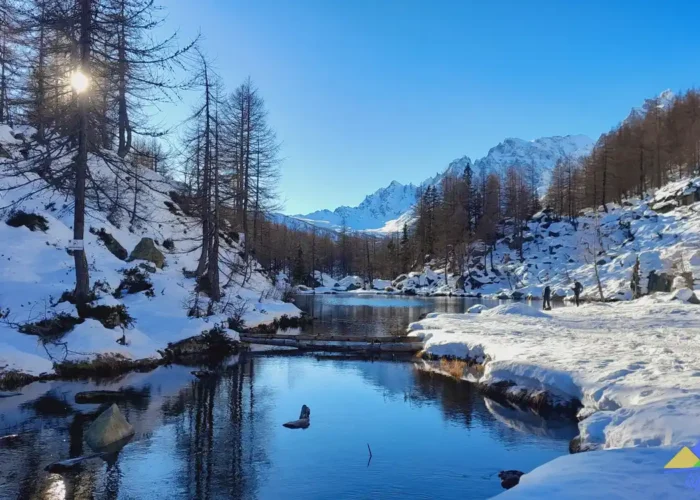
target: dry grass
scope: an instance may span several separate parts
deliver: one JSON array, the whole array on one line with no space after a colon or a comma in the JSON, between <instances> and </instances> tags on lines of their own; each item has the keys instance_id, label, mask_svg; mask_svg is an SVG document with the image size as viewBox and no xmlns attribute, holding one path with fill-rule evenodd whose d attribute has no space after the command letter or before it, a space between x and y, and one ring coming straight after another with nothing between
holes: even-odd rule
<instances>
[{"instance_id":1,"label":"dry grass","mask_svg":"<svg viewBox=\"0 0 700 500\"><path fill-rule=\"evenodd\" d=\"M37 377L32 376L15 370L9 370L7 371L0 371L0 390L7 391L13 390L37 380Z\"/></svg>"},{"instance_id":2,"label":"dry grass","mask_svg":"<svg viewBox=\"0 0 700 500\"><path fill-rule=\"evenodd\" d=\"M444 372L457 379L461 379L464 375L465 370L468 366L466 362L462 360L457 359L451 360L445 359L441 359L440 364L440 369Z\"/></svg>"}]
</instances>

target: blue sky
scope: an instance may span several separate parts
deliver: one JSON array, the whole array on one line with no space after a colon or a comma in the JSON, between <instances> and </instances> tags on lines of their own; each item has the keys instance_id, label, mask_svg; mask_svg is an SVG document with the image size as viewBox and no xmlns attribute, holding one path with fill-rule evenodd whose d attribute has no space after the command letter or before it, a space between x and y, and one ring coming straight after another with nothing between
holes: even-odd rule
<instances>
[{"instance_id":1,"label":"blue sky","mask_svg":"<svg viewBox=\"0 0 700 500\"><path fill-rule=\"evenodd\" d=\"M700 85L700 29L700 1L518 0L499 1L357 0L162 0L168 14L167 27L179 29L184 39L202 30L204 51L211 56L221 76L231 90L250 74L266 100L270 121L282 143L282 178L279 187L287 213L303 213L318 209L359 204L365 195L395 180L416 183L444 168L451 160L464 154L477 159L506 137L532 139L543 136L584 133L594 138L623 119L632 107L667 88L681 90ZM182 117L183 105L166 113Z\"/></svg>"}]
</instances>

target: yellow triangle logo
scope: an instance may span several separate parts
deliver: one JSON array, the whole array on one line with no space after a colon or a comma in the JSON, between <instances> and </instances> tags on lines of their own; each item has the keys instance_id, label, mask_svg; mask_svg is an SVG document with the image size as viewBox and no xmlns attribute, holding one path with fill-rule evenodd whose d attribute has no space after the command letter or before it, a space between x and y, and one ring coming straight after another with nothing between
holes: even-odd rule
<instances>
[{"instance_id":1,"label":"yellow triangle logo","mask_svg":"<svg viewBox=\"0 0 700 500\"><path fill-rule=\"evenodd\" d=\"M669 469L680 469L693 468L700 460L688 447L683 447L665 466L664 468Z\"/></svg>"}]
</instances>

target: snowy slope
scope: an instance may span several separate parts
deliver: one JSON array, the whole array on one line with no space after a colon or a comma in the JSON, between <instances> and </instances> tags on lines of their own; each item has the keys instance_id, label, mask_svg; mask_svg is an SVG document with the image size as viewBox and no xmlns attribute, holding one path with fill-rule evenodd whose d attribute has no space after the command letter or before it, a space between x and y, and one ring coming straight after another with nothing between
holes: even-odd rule
<instances>
[{"instance_id":1,"label":"snowy slope","mask_svg":"<svg viewBox=\"0 0 700 500\"><path fill-rule=\"evenodd\" d=\"M129 217L111 217L112 223L100 210L90 211L86 216L85 248L89 266L91 285L100 280L115 291L123 277L121 270L135 267L139 262L126 262L113 255L90 229L103 229L110 234L130 253L143 237L151 237L166 258L165 267L150 274L155 296L149 298L143 292L117 299L105 291L98 291L98 304L111 306L124 303L136 323L127 330L105 328L98 321L90 319L78 325L63 338L68 347L43 347L36 336L19 333L14 325L50 318L59 313L78 314L74 306L66 302L55 304L62 293L74 288L74 259L66 251L67 242L72 238L72 199L47 191L31 194L38 187L45 186L43 180L31 174L20 179L0 178L0 187L5 189L13 185L17 188L0 193L0 207L19 200L19 209L42 216L48 221L46 232L5 224L9 214L3 212L0 225L0 309L10 311L6 321L0 321L0 376L4 370L17 370L32 374L52 371L51 354L56 360L89 358L102 353L116 353L135 359L158 357L157 351L172 342L195 335L226 319L225 315L197 319L187 317L187 303L193 295L195 281L183 276L183 269L195 270L199 253L197 239L201 232L197 220L184 215L167 193L173 188L168 181L152 171L141 171L144 180L139 201L142 213L147 215L148 222L129 224ZM271 281L255 269L245 286L240 279L234 279L224 293L233 302L245 302L248 308L244 319L249 327L285 314L298 315L296 306L278 301ZM114 183L114 176L100 159L90 156L90 174L106 183ZM223 243L222 252L233 262L239 261L241 249L236 243ZM170 251L161 244L167 239L173 240L174 248ZM8 141L1 145L10 152L15 145ZM127 345L119 345L116 340L125 334ZM222 268L221 283L228 283L229 279ZM4 168L0 158L0 172Z\"/></svg>"},{"instance_id":2,"label":"snowy slope","mask_svg":"<svg viewBox=\"0 0 700 500\"><path fill-rule=\"evenodd\" d=\"M321 210L308 214L291 216L295 219L324 228L335 229L341 228L344 220L349 229L385 233L398 231L407 223L412 222L411 210L416 201L416 194L430 186L438 186L446 175L462 175L467 165L471 165L475 173L483 168L487 172L501 173L511 165L527 166L534 165L539 177L540 190L543 194L551 177L551 172L558 160L567 156L577 158L590 152L595 142L583 135L545 137L532 141L510 138L492 148L486 156L472 163L471 159L465 156L452 161L445 170L428 178L417 186L413 184L404 185L396 181L368 196L356 207L343 206L332 210Z\"/></svg>"}]
</instances>

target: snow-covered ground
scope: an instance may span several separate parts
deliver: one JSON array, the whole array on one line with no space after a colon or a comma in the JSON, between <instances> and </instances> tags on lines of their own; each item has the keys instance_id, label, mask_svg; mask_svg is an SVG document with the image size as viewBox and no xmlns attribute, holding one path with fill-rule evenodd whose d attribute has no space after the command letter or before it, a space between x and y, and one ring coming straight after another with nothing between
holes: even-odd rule
<instances>
[{"instance_id":1,"label":"snow-covered ground","mask_svg":"<svg viewBox=\"0 0 700 500\"><path fill-rule=\"evenodd\" d=\"M579 412L581 448L590 450L647 447L670 447L678 451L685 445L694 447L700 440L700 358L700 307L672 298L672 294L655 294L635 301L611 303L591 303L578 307L566 307L543 312L521 303L513 302L474 314L433 314L409 327L412 334L425 338L425 352L438 357L448 356L485 362L484 371L478 382L490 386L504 382L516 384L507 390L514 395L528 394L535 396L544 391L556 402L579 400L584 406ZM635 469L633 465L637 452L626 455L585 454L559 459L557 467L550 463L522 484L531 485L519 491L519 485L507 495L517 497L520 491L527 497L542 494L557 495L559 486L570 487L573 473L578 469L579 479L595 473L596 467L604 467L612 461L628 461L626 469L643 475L655 466L659 474L672 454L666 449L645 455L646 466ZM630 477L607 471L610 489L614 481L623 480L615 488L621 488ZM661 486L672 480L660 476ZM587 467L578 467L582 460Z\"/></svg>"},{"instance_id":2,"label":"snow-covered ground","mask_svg":"<svg viewBox=\"0 0 700 500\"><path fill-rule=\"evenodd\" d=\"M12 227L5 222L9 214L4 213L0 224L0 309L10 311L5 321L0 321L0 371L17 370L34 375L53 371L52 360L86 358L105 353L118 353L133 359L159 357L157 351L172 342L187 338L226 320L225 314L200 319L187 317L187 302L192 298L195 282L183 276L183 269L195 270L199 253L197 239L202 232L195 219L185 216L167 194L174 187L153 171L142 171L143 181L139 211L148 221L132 224L123 216L116 226L100 211L89 211L86 220L85 246L92 284L99 280L115 290L123 277L121 270L136 267L140 261L126 262L113 255L90 229L103 229L110 234L130 253L144 236L156 240L156 246L165 256L165 267L149 274L155 295L149 298L142 292L116 300L110 293L98 291L98 304L111 305L124 304L135 321L133 327L125 330L104 328L98 321L90 319L78 325L63 338L68 347L42 347L37 337L19 333L13 325L38 321L63 312L77 316L76 308L68 303L55 304L63 292L74 288L74 259L65 250L72 237L72 200L48 191L30 194L44 182L30 175L21 179L0 179L0 188L5 189L14 184L17 188L0 194L0 207L19 200L18 209L45 217L49 229L32 231L26 227ZM236 277L225 290L226 300L246 304L244 319L247 327L267 322L286 314L294 317L300 313L295 306L275 299L280 296L269 279L258 271L255 262L249 280L242 286L240 277ZM91 175L108 183L115 178L101 160L90 158ZM238 243L222 243L222 250L230 261L240 260ZM1 126L0 139L9 151L18 141L7 141L8 127ZM162 244L167 239L173 240L174 249L168 250ZM222 268L221 283L227 283L229 278ZM126 338L126 346L116 342L124 334ZM175 207L175 214L165 203Z\"/></svg>"}]
</instances>

